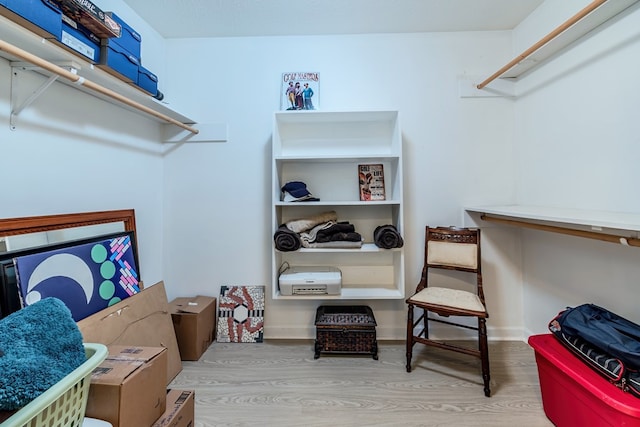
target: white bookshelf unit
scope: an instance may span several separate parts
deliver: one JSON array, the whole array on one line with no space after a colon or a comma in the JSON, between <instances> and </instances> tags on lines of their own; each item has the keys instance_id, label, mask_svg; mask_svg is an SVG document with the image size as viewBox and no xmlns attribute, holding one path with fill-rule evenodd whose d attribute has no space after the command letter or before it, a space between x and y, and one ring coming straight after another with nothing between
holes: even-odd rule
<instances>
[{"instance_id":1,"label":"white bookshelf unit","mask_svg":"<svg viewBox=\"0 0 640 427\"><path fill-rule=\"evenodd\" d=\"M272 229L273 235L281 224L334 210L339 221L348 221L363 238L363 247L355 249L303 248L293 251L279 251L272 242L272 295L274 299L324 299L328 300L397 299L404 298L404 248L382 249L374 244L373 233L377 226L392 224L403 235L403 197L402 142L397 111L328 112L314 111L277 111L274 117L272 147L273 153L272 176ZM327 266L340 268L342 275L341 295L304 295L284 296L279 293L278 280L280 267L286 263L292 266ZM359 201L358 164L382 164L384 168L385 201ZM281 187L289 181L303 181L311 193L321 200L312 202L281 202Z\"/></svg>"}]
</instances>

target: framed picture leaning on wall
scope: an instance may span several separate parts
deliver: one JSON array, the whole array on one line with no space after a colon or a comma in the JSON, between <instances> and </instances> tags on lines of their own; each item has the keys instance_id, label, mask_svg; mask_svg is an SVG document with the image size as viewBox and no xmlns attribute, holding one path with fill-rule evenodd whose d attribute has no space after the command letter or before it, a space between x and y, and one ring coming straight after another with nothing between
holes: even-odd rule
<instances>
[{"instance_id":1,"label":"framed picture leaning on wall","mask_svg":"<svg viewBox=\"0 0 640 427\"><path fill-rule=\"evenodd\" d=\"M70 309L73 319L78 321L133 295L140 292L140 278L136 242L133 231L123 231L85 239L69 241L23 250L5 253L0 255L3 315L10 313L4 313L6 306L11 305L13 310L27 306L47 297L57 297Z\"/></svg>"},{"instance_id":2,"label":"framed picture leaning on wall","mask_svg":"<svg viewBox=\"0 0 640 427\"><path fill-rule=\"evenodd\" d=\"M284 72L281 78L281 110L289 110L293 111L300 110L317 110L319 107L319 87L320 77L318 72Z\"/></svg>"}]
</instances>

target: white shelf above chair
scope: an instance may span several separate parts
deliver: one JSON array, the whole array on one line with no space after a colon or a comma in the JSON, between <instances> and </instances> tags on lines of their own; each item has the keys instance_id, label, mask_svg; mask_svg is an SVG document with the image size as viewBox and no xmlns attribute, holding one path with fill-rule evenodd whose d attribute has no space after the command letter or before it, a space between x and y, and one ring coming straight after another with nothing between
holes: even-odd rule
<instances>
[{"instance_id":1,"label":"white shelf above chair","mask_svg":"<svg viewBox=\"0 0 640 427\"><path fill-rule=\"evenodd\" d=\"M633 246L640 246L640 214L619 212L588 210L569 208L522 205L499 205L495 206L482 206L466 207L465 211L470 214L478 216L480 220L495 223L558 233Z\"/></svg>"}]
</instances>

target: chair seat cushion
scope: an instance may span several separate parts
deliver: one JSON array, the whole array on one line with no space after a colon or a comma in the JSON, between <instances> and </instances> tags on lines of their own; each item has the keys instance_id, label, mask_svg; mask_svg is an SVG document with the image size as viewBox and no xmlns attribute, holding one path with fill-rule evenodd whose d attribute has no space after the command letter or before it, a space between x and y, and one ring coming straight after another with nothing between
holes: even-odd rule
<instances>
[{"instance_id":1,"label":"chair seat cushion","mask_svg":"<svg viewBox=\"0 0 640 427\"><path fill-rule=\"evenodd\" d=\"M479 312L484 313L486 310L479 297L473 293L465 291L453 289L437 287L428 287L413 295L408 302L433 304L443 306Z\"/></svg>"}]
</instances>

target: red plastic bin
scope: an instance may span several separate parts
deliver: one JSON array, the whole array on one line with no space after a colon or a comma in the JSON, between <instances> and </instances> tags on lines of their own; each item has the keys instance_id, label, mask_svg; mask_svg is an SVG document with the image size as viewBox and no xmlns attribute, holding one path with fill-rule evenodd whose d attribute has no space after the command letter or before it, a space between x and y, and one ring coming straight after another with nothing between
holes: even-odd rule
<instances>
[{"instance_id":1,"label":"red plastic bin","mask_svg":"<svg viewBox=\"0 0 640 427\"><path fill-rule=\"evenodd\" d=\"M558 427L592 427L619 427L640 426L640 399L621 390L603 378L567 349L551 334L542 334L529 337L528 343L534 349L538 369L544 413Z\"/></svg>"}]
</instances>

